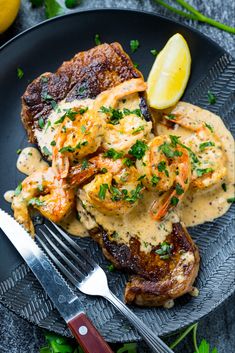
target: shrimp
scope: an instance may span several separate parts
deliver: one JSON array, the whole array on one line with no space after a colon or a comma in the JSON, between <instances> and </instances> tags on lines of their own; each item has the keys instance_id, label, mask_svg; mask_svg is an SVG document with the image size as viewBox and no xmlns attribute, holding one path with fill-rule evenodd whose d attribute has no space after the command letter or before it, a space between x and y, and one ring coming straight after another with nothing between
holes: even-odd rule
<instances>
[{"instance_id":1,"label":"shrimp","mask_svg":"<svg viewBox=\"0 0 235 353\"><path fill-rule=\"evenodd\" d=\"M196 188L203 189L214 185L221 181L225 176L227 171L226 166L226 159L222 144L219 138L215 133L211 126L203 122L192 120L189 116L181 114L177 114L171 115L167 119L193 132L192 135L184 139L184 147L188 149L191 156L192 166L192 172L191 185Z\"/></svg>"},{"instance_id":2,"label":"shrimp","mask_svg":"<svg viewBox=\"0 0 235 353\"><path fill-rule=\"evenodd\" d=\"M104 214L111 215L122 215L128 213L137 205L138 201L142 196L144 189L142 183L138 181L139 174L134 166L128 168L122 168L117 174L113 174L109 171L104 174L100 174L96 175L93 181L83 187L88 201L92 206Z\"/></svg>"},{"instance_id":3,"label":"shrimp","mask_svg":"<svg viewBox=\"0 0 235 353\"><path fill-rule=\"evenodd\" d=\"M95 152L101 144L104 128L104 120L98 115L95 116L92 111L87 110L84 108L76 108L67 115L61 125L56 135L53 149L52 162L53 167L62 179L67 177L70 165L80 160L86 156Z\"/></svg>"},{"instance_id":4,"label":"shrimp","mask_svg":"<svg viewBox=\"0 0 235 353\"><path fill-rule=\"evenodd\" d=\"M71 187L67 185L65 180L57 178L52 168L50 167L33 173L25 179L23 181L20 185L20 193L13 198L12 207L15 219L28 231L33 235L35 234L34 226L30 216L29 207L31 206L36 209L39 210L42 215L54 222L59 222L70 210L74 204L75 192Z\"/></svg>"},{"instance_id":5,"label":"shrimp","mask_svg":"<svg viewBox=\"0 0 235 353\"><path fill-rule=\"evenodd\" d=\"M164 192L163 196L155 200L151 206L150 213L153 219L158 220L162 219L170 209L176 206L183 197L189 186L191 175L191 165L188 150L179 145L175 145L169 136L162 135L154 138L148 145L148 149L142 159L137 161L136 164L139 174L143 176L143 183L147 189L158 192Z\"/></svg>"}]
</instances>

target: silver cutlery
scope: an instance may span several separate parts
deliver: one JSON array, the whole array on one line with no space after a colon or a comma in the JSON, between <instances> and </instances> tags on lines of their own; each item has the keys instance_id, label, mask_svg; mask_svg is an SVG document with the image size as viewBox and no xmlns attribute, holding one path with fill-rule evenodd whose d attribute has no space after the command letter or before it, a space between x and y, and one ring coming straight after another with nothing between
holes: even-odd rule
<instances>
[{"instance_id":1,"label":"silver cutlery","mask_svg":"<svg viewBox=\"0 0 235 353\"><path fill-rule=\"evenodd\" d=\"M69 235L55 224L53 229L46 224L39 228L40 234L37 239L43 248L62 273L66 276L69 281L83 293L90 295L101 296L105 298L114 305L114 307L122 313L132 324L136 328L153 352L160 353L173 353L173 351L148 327L120 300L111 292L108 286L106 274L102 268L82 249L73 241ZM60 235L56 234L54 230L55 228Z\"/></svg>"}]
</instances>

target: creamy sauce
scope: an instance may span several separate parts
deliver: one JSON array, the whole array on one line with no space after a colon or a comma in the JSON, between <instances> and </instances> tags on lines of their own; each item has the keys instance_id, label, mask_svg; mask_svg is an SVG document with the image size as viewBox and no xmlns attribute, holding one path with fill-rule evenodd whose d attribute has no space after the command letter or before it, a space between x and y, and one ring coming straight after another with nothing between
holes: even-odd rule
<instances>
[{"instance_id":1,"label":"creamy sauce","mask_svg":"<svg viewBox=\"0 0 235 353\"><path fill-rule=\"evenodd\" d=\"M149 209L156 196L151 192L145 192L143 198L139 201L138 205L127 214L118 216L105 215L93 207L87 200L85 192L81 190L79 196L86 208L94 217L97 223L101 225L111 236L115 231L115 239L119 242L128 244L131 237L139 238L142 251L151 251L152 247L157 245L165 240L167 235L171 233L172 229L172 221L178 222L178 217L172 212L164 221L160 222L154 221L149 214Z\"/></svg>"},{"instance_id":2,"label":"creamy sauce","mask_svg":"<svg viewBox=\"0 0 235 353\"><path fill-rule=\"evenodd\" d=\"M14 190L8 190L10 191L6 191L3 196L4 196L4 198L7 202L12 203L15 191L14 193Z\"/></svg>"},{"instance_id":3,"label":"creamy sauce","mask_svg":"<svg viewBox=\"0 0 235 353\"><path fill-rule=\"evenodd\" d=\"M48 163L43 160L42 156L38 150L36 148L32 147L27 147L22 150L22 151L19 156L17 162L17 169L22 173L28 175L32 174L33 172L41 170L48 166Z\"/></svg>"},{"instance_id":4,"label":"creamy sauce","mask_svg":"<svg viewBox=\"0 0 235 353\"><path fill-rule=\"evenodd\" d=\"M36 129L35 131L35 135L37 139L38 143L39 146L41 150L45 147L47 148L50 153L52 153L52 150L51 141L53 141L58 129L60 125L61 124L55 124L56 121L65 114L65 110L66 110L77 107L91 107L94 101L91 99L86 99L78 100L76 99L71 102L67 102L64 100L59 103L55 109L51 111L48 117L47 122L43 128L42 130ZM49 155L48 157L49 161L51 158Z\"/></svg>"},{"instance_id":5,"label":"creamy sauce","mask_svg":"<svg viewBox=\"0 0 235 353\"><path fill-rule=\"evenodd\" d=\"M186 103L179 102L175 110L176 113L178 108L181 111L187 108L187 113L191 119L203 121L212 126L217 135L222 141L224 152L227 158L226 169L227 167L227 173L226 177L213 187L202 190L189 189L177 210L180 219L184 222L186 226L194 226L214 219L223 215L229 208L231 204L227 202L228 198L234 197L234 139L230 132L225 126L221 118L218 116L210 112ZM161 124L157 124L157 130L158 134L169 135L173 134L178 136L187 137L193 132L179 126L172 130ZM225 192L222 187L222 183L226 184L227 189Z\"/></svg>"},{"instance_id":6,"label":"creamy sauce","mask_svg":"<svg viewBox=\"0 0 235 353\"><path fill-rule=\"evenodd\" d=\"M74 211L69 216L62 220L59 224L62 228L72 235L78 236L81 237L85 237L89 236L89 234L87 230L84 226L78 219Z\"/></svg>"}]
</instances>

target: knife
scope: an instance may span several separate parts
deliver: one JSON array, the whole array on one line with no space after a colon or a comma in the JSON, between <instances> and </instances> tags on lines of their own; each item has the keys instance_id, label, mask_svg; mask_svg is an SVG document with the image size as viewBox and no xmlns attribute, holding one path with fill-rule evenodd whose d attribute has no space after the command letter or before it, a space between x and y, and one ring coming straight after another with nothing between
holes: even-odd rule
<instances>
[{"instance_id":1,"label":"knife","mask_svg":"<svg viewBox=\"0 0 235 353\"><path fill-rule=\"evenodd\" d=\"M25 229L8 214L0 208L0 227L5 234L23 258L34 274L67 324L70 329L83 349L85 353L114 353L85 314L83 310L81 301L79 299L74 293L65 280L55 267L47 256L38 246Z\"/></svg>"}]
</instances>

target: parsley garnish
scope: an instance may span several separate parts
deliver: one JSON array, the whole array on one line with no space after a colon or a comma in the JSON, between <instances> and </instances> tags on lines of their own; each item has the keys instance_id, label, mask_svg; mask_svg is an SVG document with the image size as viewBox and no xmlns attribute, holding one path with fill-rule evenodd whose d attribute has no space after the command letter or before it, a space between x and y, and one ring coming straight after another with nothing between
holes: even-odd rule
<instances>
[{"instance_id":1,"label":"parsley garnish","mask_svg":"<svg viewBox=\"0 0 235 353\"><path fill-rule=\"evenodd\" d=\"M136 52L139 47L139 45L140 45L138 40L131 40L130 43L130 48L132 53Z\"/></svg>"},{"instance_id":2,"label":"parsley garnish","mask_svg":"<svg viewBox=\"0 0 235 353\"><path fill-rule=\"evenodd\" d=\"M170 204L174 206L176 206L178 204L179 200L177 197L173 196L170 201Z\"/></svg>"},{"instance_id":3,"label":"parsley garnish","mask_svg":"<svg viewBox=\"0 0 235 353\"><path fill-rule=\"evenodd\" d=\"M77 6L78 4L78 0L65 0L65 6L68 8L73 8Z\"/></svg>"},{"instance_id":4,"label":"parsley garnish","mask_svg":"<svg viewBox=\"0 0 235 353\"><path fill-rule=\"evenodd\" d=\"M205 122L205 126L213 133L214 131L213 127L210 125L206 123Z\"/></svg>"},{"instance_id":5,"label":"parsley garnish","mask_svg":"<svg viewBox=\"0 0 235 353\"><path fill-rule=\"evenodd\" d=\"M161 178L157 176L154 174L151 179L151 183L153 187L155 187L161 179Z\"/></svg>"},{"instance_id":6,"label":"parsley garnish","mask_svg":"<svg viewBox=\"0 0 235 353\"><path fill-rule=\"evenodd\" d=\"M127 192L125 196L124 194L124 200L129 202L132 203L136 202L138 199L142 198L142 196L141 192L143 188L143 185L142 184L138 184L135 190L131 190L129 194L129 196ZM122 191L124 191L123 189Z\"/></svg>"},{"instance_id":7,"label":"parsley garnish","mask_svg":"<svg viewBox=\"0 0 235 353\"><path fill-rule=\"evenodd\" d=\"M100 187L99 191L98 196L100 200L104 200L105 199L106 193L108 189L108 184L101 184Z\"/></svg>"},{"instance_id":8,"label":"parsley garnish","mask_svg":"<svg viewBox=\"0 0 235 353\"><path fill-rule=\"evenodd\" d=\"M159 52L155 49L151 49L153 50L150 50L150 53L154 56L156 57L157 56Z\"/></svg>"},{"instance_id":9,"label":"parsley garnish","mask_svg":"<svg viewBox=\"0 0 235 353\"><path fill-rule=\"evenodd\" d=\"M172 158L176 156L182 155L182 152L178 151L174 151L169 143L164 142L161 146L159 146L158 150L163 152L167 158Z\"/></svg>"},{"instance_id":10,"label":"parsley garnish","mask_svg":"<svg viewBox=\"0 0 235 353\"><path fill-rule=\"evenodd\" d=\"M19 155L22 151L21 149L17 149L16 153Z\"/></svg>"},{"instance_id":11,"label":"parsley garnish","mask_svg":"<svg viewBox=\"0 0 235 353\"><path fill-rule=\"evenodd\" d=\"M67 117L72 121L76 120L75 119L75 117L78 113L74 111L71 110L73 109L69 109L67 110L66 110L65 114L62 116L56 121L55 122L54 124L58 124L63 123L66 117Z\"/></svg>"},{"instance_id":12,"label":"parsley garnish","mask_svg":"<svg viewBox=\"0 0 235 353\"><path fill-rule=\"evenodd\" d=\"M107 266L108 270L111 272L112 272L116 269L115 268L113 264L111 264Z\"/></svg>"},{"instance_id":13,"label":"parsley garnish","mask_svg":"<svg viewBox=\"0 0 235 353\"><path fill-rule=\"evenodd\" d=\"M42 150L44 155L46 156L50 156L51 154L51 153L46 146L43 146Z\"/></svg>"},{"instance_id":14,"label":"parsley garnish","mask_svg":"<svg viewBox=\"0 0 235 353\"><path fill-rule=\"evenodd\" d=\"M38 124L41 129L44 129L42 128L46 125L45 124L44 120L41 116L38 121Z\"/></svg>"},{"instance_id":15,"label":"parsley garnish","mask_svg":"<svg viewBox=\"0 0 235 353\"><path fill-rule=\"evenodd\" d=\"M157 165L158 171L163 172L164 172L167 177L169 177L169 173L166 166L166 162L165 161L161 161L160 163L159 161L158 167Z\"/></svg>"},{"instance_id":16,"label":"parsley garnish","mask_svg":"<svg viewBox=\"0 0 235 353\"><path fill-rule=\"evenodd\" d=\"M17 196L21 193L22 189L22 183L20 183L17 187L14 192L14 195Z\"/></svg>"},{"instance_id":17,"label":"parsley garnish","mask_svg":"<svg viewBox=\"0 0 235 353\"><path fill-rule=\"evenodd\" d=\"M25 75L24 74L23 70L19 67L18 69L17 67L17 75L18 79L23 79L21 78Z\"/></svg>"},{"instance_id":18,"label":"parsley garnish","mask_svg":"<svg viewBox=\"0 0 235 353\"><path fill-rule=\"evenodd\" d=\"M139 132L144 130L144 126L142 126L144 125L140 126L137 128L133 130L132 135L133 135Z\"/></svg>"},{"instance_id":19,"label":"parsley garnish","mask_svg":"<svg viewBox=\"0 0 235 353\"><path fill-rule=\"evenodd\" d=\"M139 181L140 181L146 177L146 174L142 175L136 180Z\"/></svg>"},{"instance_id":20,"label":"parsley garnish","mask_svg":"<svg viewBox=\"0 0 235 353\"><path fill-rule=\"evenodd\" d=\"M54 140L52 141L51 141L50 145L52 146L56 146L56 141Z\"/></svg>"},{"instance_id":21,"label":"parsley garnish","mask_svg":"<svg viewBox=\"0 0 235 353\"><path fill-rule=\"evenodd\" d=\"M89 164L87 160L85 158L82 162L81 169L82 167L82 170L88 169L87 168Z\"/></svg>"},{"instance_id":22,"label":"parsley garnish","mask_svg":"<svg viewBox=\"0 0 235 353\"><path fill-rule=\"evenodd\" d=\"M123 155L123 153L122 152L118 152L114 149L112 148L108 150L103 154L104 157L111 158L115 160L116 160L122 157Z\"/></svg>"},{"instance_id":23,"label":"parsley garnish","mask_svg":"<svg viewBox=\"0 0 235 353\"><path fill-rule=\"evenodd\" d=\"M172 254L173 246L174 245L167 243L169 242L161 242L163 243L159 244L160 248L155 251L159 256L162 260L166 260L169 259Z\"/></svg>"},{"instance_id":24,"label":"parsley garnish","mask_svg":"<svg viewBox=\"0 0 235 353\"><path fill-rule=\"evenodd\" d=\"M70 152L74 152L75 150L75 148L70 146L66 146L62 147L59 151L61 153Z\"/></svg>"},{"instance_id":25,"label":"parsley garnish","mask_svg":"<svg viewBox=\"0 0 235 353\"><path fill-rule=\"evenodd\" d=\"M41 206L45 203L44 202L37 198L33 198L27 203L30 205L35 205L40 207Z\"/></svg>"},{"instance_id":26,"label":"parsley garnish","mask_svg":"<svg viewBox=\"0 0 235 353\"><path fill-rule=\"evenodd\" d=\"M99 34L95 34L95 36L94 40L96 45L100 45L101 44L100 35Z\"/></svg>"},{"instance_id":27,"label":"parsley garnish","mask_svg":"<svg viewBox=\"0 0 235 353\"><path fill-rule=\"evenodd\" d=\"M206 141L208 142L201 143L199 146L200 151L204 151L206 148L207 147L215 146L215 143L211 141Z\"/></svg>"},{"instance_id":28,"label":"parsley garnish","mask_svg":"<svg viewBox=\"0 0 235 353\"><path fill-rule=\"evenodd\" d=\"M133 114L138 115L136 116L140 117L142 116L141 109L137 109L139 108L133 110L127 109L129 108L124 108L123 110L123 114L127 116Z\"/></svg>"},{"instance_id":29,"label":"parsley garnish","mask_svg":"<svg viewBox=\"0 0 235 353\"><path fill-rule=\"evenodd\" d=\"M197 176L199 177L204 176L202 175L215 171L211 168L207 168L203 169L196 169Z\"/></svg>"},{"instance_id":30,"label":"parsley garnish","mask_svg":"<svg viewBox=\"0 0 235 353\"><path fill-rule=\"evenodd\" d=\"M86 112L88 111L88 107L83 107L85 108L80 108L79 111L80 114L82 115Z\"/></svg>"},{"instance_id":31,"label":"parsley garnish","mask_svg":"<svg viewBox=\"0 0 235 353\"><path fill-rule=\"evenodd\" d=\"M119 124L120 120L123 118L123 114L119 109L115 109L111 107L108 108L103 106L100 108L100 112L110 115L108 123L115 125Z\"/></svg>"},{"instance_id":32,"label":"parsley garnish","mask_svg":"<svg viewBox=\"0 0 235 353\"><path fill-rule=\"evenodd\" d=\"M47 132L48 129L51 125L51 121L49 119L46 126L45 132Z\"/></svg>"},{"instance_id":33,"label":"parsley garnish","mask_svg":"<svg viewBox=\"0 0 235 353\"><path fill-rule=\"evenodd\" d=\"M142 159L145 154L146 150L147 152L148 147L146 143L140 140L137 140L136 142L131 148L128 152L130 154L135 157L135 158L139 160Z\"/></svg>"},{"instance_id":34,"label":"parsley garnish","mask_svg":"<svg viewBox=\"0 0 235 353\"><path fill-rule=\"evenodd\" d=\"M216 96L210 91L208 91L208 102L211 104L215 104L216 102Z\"/></svg>"},{"instance_id":35,"label":"parsley garnish","mask_svg":"<svg viewBox=\"0 0 235 353\"><path fill-rule=\"evenodd\" d=\"M175 187L177 195L182 195L184 192L184 188L183 190L182 186L178 183L177 182Z\"/></svg>"},{"instance_id":36,"label":"parsley garnish","mask_svg":"<svg viewBox=\"0 0 235 353\"><path fill-rule=\"evenodd\" d=\"M56 16L64 14L64 10L62 6L55 0L45 0L45 13L47 18L51 18Z\"/></svg>"},{"instance_id":37,"label":"parsley garnish","mask_svg":"<svg viewBox=\"0 0 235 353\"><path fill-rule=\"evenodd\" d=\"M233 198L228 198L227 201L229 203L234 203L235 201L235 197L231 197Z\"/></svg>"},{"instance_id":38,"label":"parsley garnish","mask_svg":"<svg viewBox=\"0 0 235 353\"><path fill-rule=\"evenodd\" d=\"M134 161L129 158L124 158L123 160L123 164L127 166L128 167L133 166L134 165Z\"/></svg>"}]
</instances>

